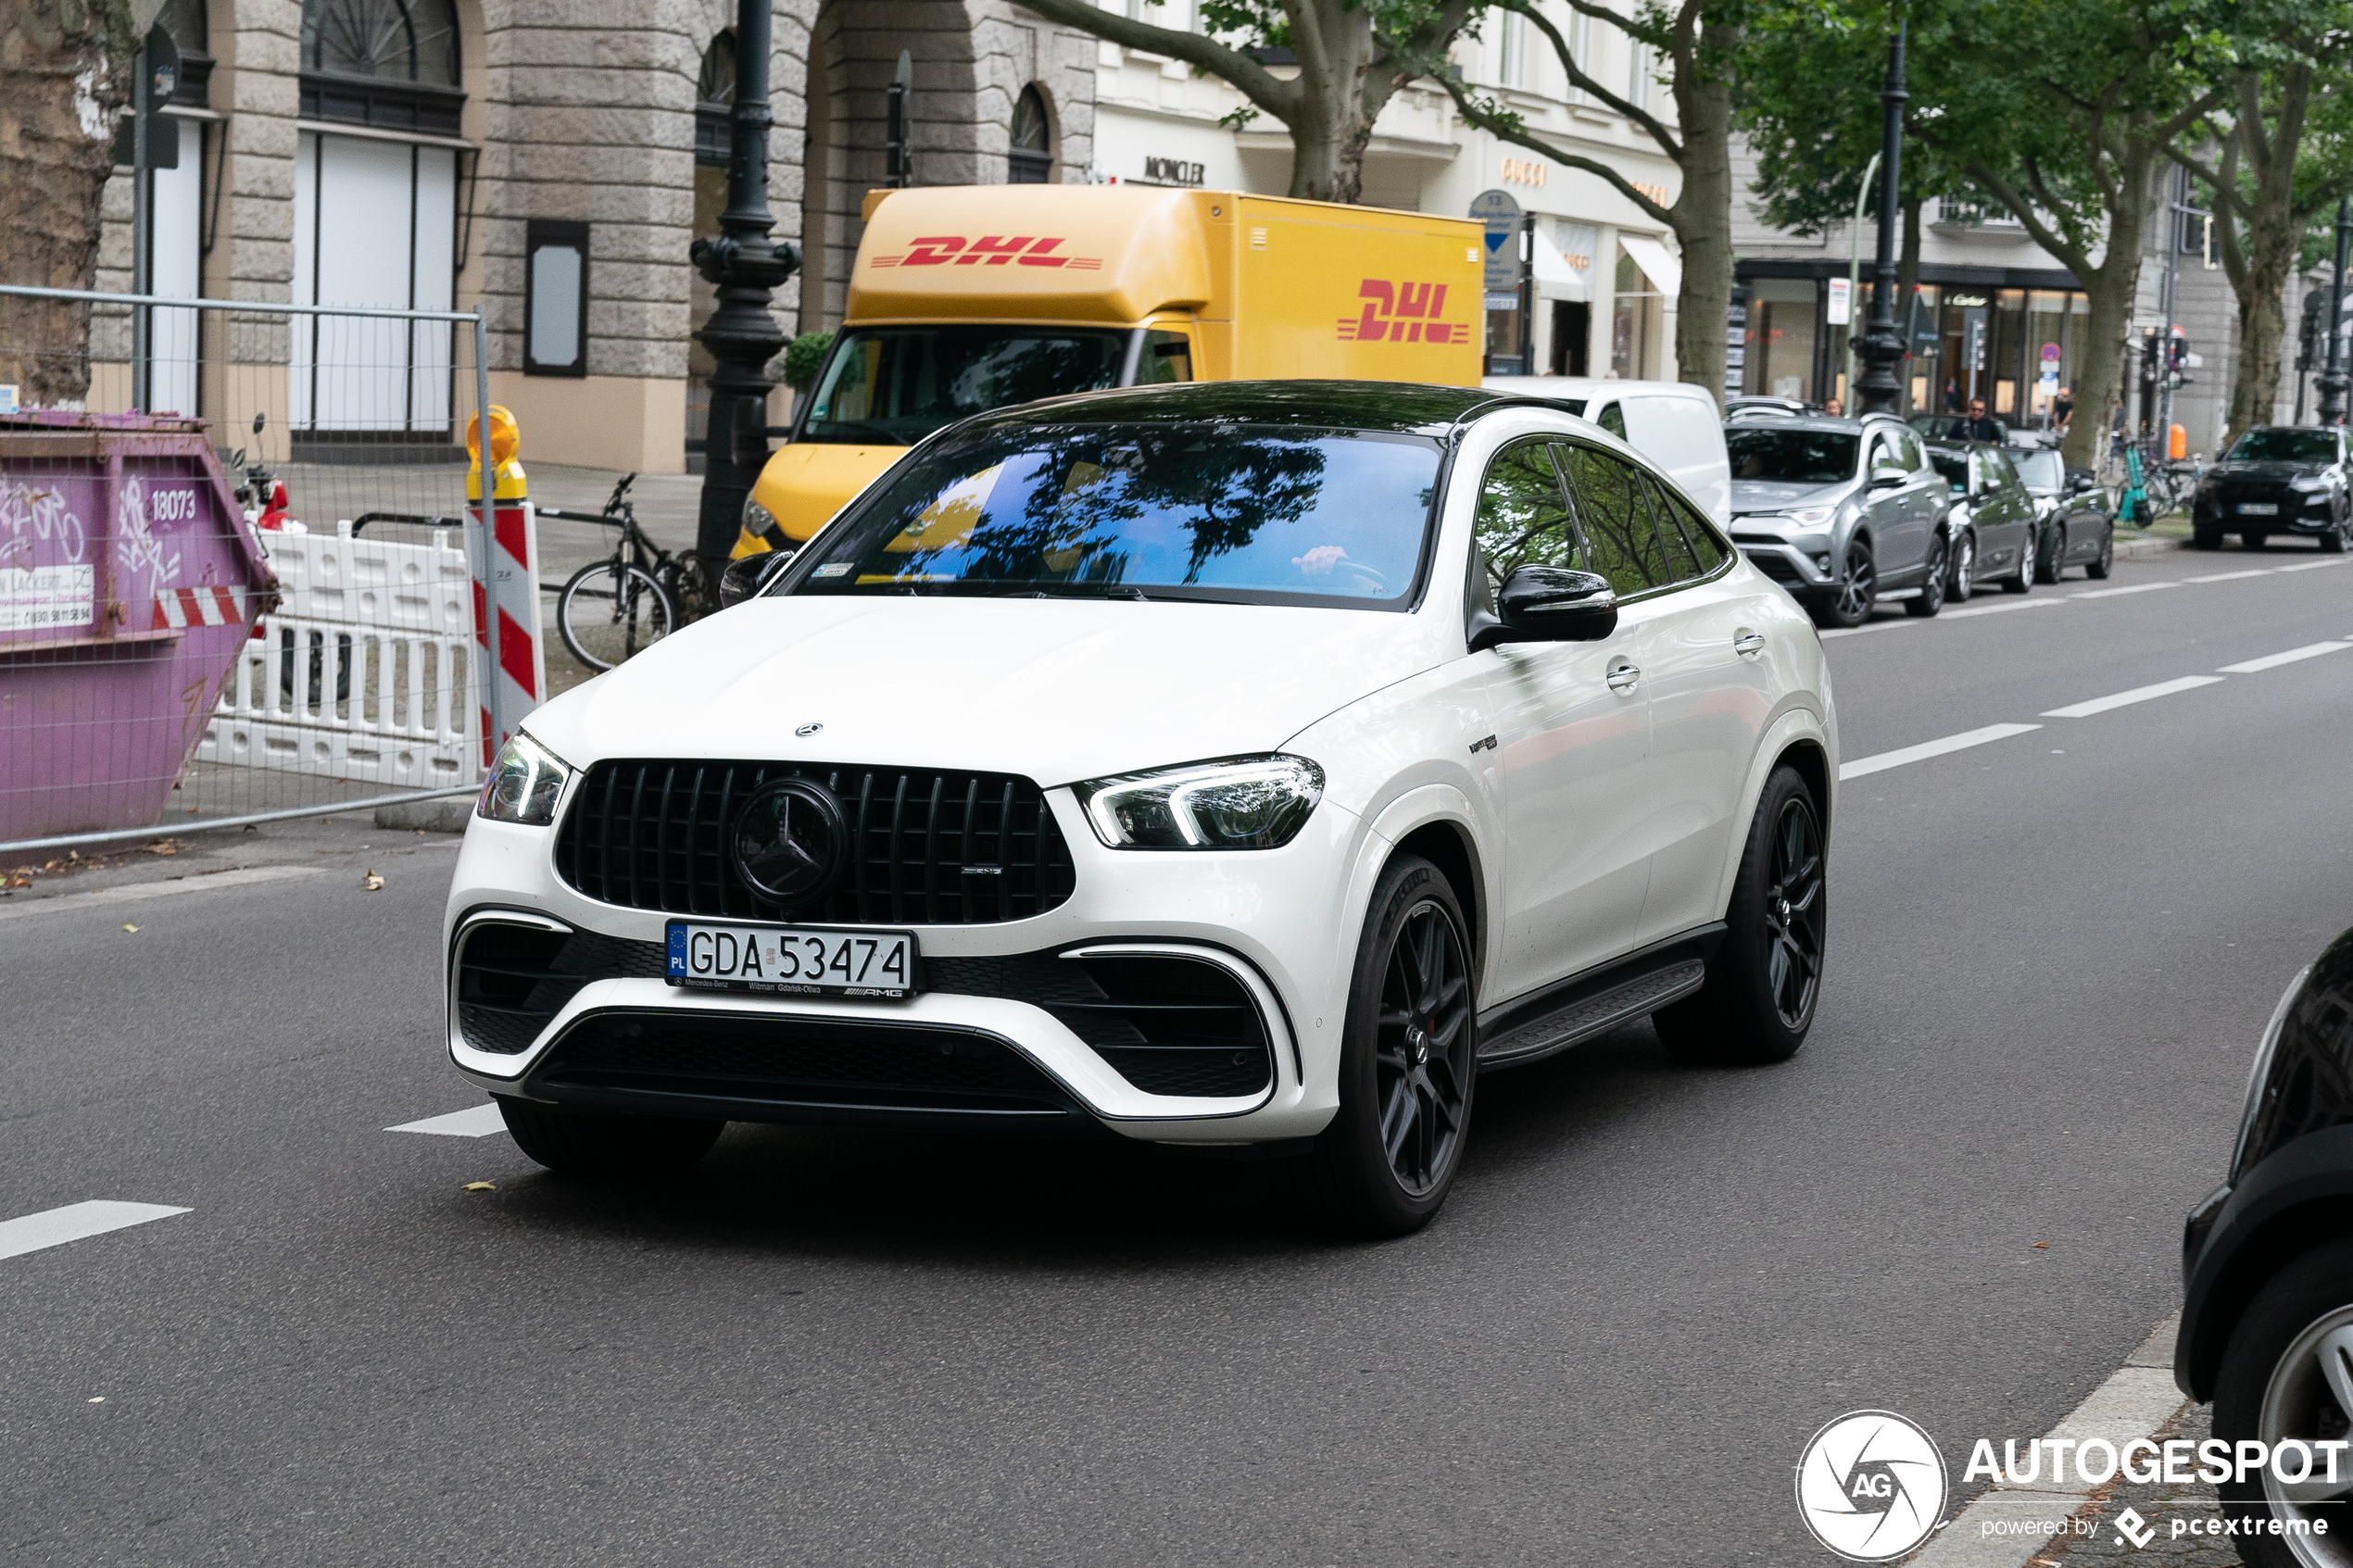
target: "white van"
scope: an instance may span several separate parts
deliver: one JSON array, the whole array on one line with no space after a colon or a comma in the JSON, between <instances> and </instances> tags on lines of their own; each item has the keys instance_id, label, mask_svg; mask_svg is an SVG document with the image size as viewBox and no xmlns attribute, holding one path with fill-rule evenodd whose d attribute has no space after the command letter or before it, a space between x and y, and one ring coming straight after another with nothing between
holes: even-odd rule
<instances>
[{"instance_id":1,"label":"white van","mask_svg":"<svg viewBox=\"0 0 2353 1568\"><path fill-rule=\"evenodd\" d=\"M1721 415L1714 399L1703 387L1684 383L1500 375L1485 377L1481 384L1490 390L1550 399L1617 435L1670 474L1721 528L1730 524L1729 464Z\"/></svg>"}]
</instances>

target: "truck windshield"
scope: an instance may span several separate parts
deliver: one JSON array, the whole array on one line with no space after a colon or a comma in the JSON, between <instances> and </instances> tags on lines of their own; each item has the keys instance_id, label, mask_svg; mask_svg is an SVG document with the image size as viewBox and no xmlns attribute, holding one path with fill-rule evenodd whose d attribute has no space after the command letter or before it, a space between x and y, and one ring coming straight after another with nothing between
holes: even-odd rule
<instances>
[{"instance_id":1,"label":"truck windshield","mask_svg":"<svg viewBox=\"0 0 2353 1568\"><path fill-rule=\"evenodd\" d=\"M798 440L821 443L908 445L966 416L1039 398L1112 387L1117 385L1129 333L1118 331L989 325L845 329L823 370Z\"/></svg>"},{"instance_id":2,"label":"truck windshield","mask_svg":"<svg viewBox=\"0 0 2353 1568\"><path fill-rule=\"evenodd\" d=\"M1854 477L1858 440L1854 434L1815 430L1748 426L1728 430L1726 439L1731 477L1737 480L1757 480L1823 484L1840 482Z\"/></svg>"},{"instance_id":3,"label":"truck windshield","mask_svg":"<svg viewBox=\"0 0 2353 1568\"><path fill-rule=\"evenodd\" d=\"M1306 603L1349 601L1358 608L1404 608L1414 585L1430 522L1441 454L1437 442L1412 435L1203 424L1000 427L925 454L810 547L813 567L791 574L800 594L950 594Z\"/></svg>"}]
</instances>

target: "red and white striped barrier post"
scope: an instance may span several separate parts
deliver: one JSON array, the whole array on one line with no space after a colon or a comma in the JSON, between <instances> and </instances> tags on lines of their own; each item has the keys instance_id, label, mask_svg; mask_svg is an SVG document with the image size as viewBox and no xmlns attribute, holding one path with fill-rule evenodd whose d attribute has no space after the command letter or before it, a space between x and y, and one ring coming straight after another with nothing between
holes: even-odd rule
<instances>
[{"instance_id":1,"label":"red and white striped barrier post","mask_svg":"<svg viewBox=\"0 0 2353 1568\"><path fill-rule=\"evenodd\" d=\"M485 770L524 717L545 698L545 658L542 645L536 530L524 471L516 458L520 434L509 410L495 405L488 409L490 432L489 465L494 475L491 527L482 526L479 419L469 420L466 445L477 462L469 471L468 484L477 544L470 553L474 566L473 597L475 638L485 676L482 685L483 762Z\"/></svg>"}]
</instances>

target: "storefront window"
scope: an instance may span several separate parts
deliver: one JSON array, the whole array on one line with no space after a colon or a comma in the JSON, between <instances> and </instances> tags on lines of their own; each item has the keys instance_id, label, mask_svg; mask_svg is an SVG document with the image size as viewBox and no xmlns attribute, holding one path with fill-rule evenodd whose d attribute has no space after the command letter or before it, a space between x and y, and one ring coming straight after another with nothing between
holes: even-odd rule
<instances>
[{"instance_id":1,"label":"storefront window","mask_svg":"<svg viewBox=\"0 0 2353 1568\"><path fill-rule=\"evenodd\" d=\"M1938 319L1940 288L1923 283L1918 290L1913 313L1906 316L1906 346L1914 356L1908 363L1909 395L1907 413L1934 411L1939 406L1936 389L1941 386L1941 339L1933 336L1933 327ZM1930 336L1915 334L1914 322L1922 320L1930 325Z\"/></svg>"},{"instance_id":2,"label":"storefront window","mask_svg":"<svg viewBox=\"0 0 2353 1568\"><path fill-rule=\"evenodd\" d=\"M1818 324L1819 310L1817 285L1812 280L1765 279L1751 284L1748 392L1813 401L1818 336L1824 329Z\"/></svg>"},{"instance_id":3,"label":"storefront window","mask_svg":"<svg viewBox=\"0 0 2353 1568\"><path fill-rule=\"evenodd\" d=\"M1613 307L1611 374L1623 379L1646 379L1651 376L1660 335L1662 303L1654 284L1621 247L1617 262Z\"/></svg>"},{"instance_id":4,"label":"storefront window","mask_svg":"<svg viewBox=\"0 0 2353 1568\"><path fill-rule=\"evenodd\" d=\"M1992 391L1988 408L1996 415L2017 422L2023 414L2028 356L2025 324L2026 291L2007 288L1996 292L1994 307Z\"/></svg>"}]
</instances>

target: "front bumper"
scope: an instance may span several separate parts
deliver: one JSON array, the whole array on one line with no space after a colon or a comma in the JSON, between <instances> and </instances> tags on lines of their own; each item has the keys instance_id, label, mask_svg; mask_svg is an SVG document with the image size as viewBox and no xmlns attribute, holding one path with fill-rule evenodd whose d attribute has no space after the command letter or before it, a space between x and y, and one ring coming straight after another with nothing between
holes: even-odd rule
<instances>
[{"instance_id":1,"label":"front bumper","mask_svg":"<svg viewBox=\"0 0 2353 1568\"><path fill-rule=\"evenodd\" d=\"M1831 558L1827 545L1811 553L1788 540L1734 533L1736 546L1761 572L1793 591L1829 590L1837 583L1834 571L1820 564L1822 558Z\"/></svg>"},{"instance_id":2,"label":"front bumper","mask_svg":"<svg viewBox=\"0 0 2353 1568\"><path fill-rule=\"evenodd\" d=\"M2251 528L2269 533L2323 533L2334 527L2334 502L2329 492L2313 494L2295 493L2266 494L2241 497L2225 493L2199 494L2194 504L2194 525L2229 532ZM2237 509L2242 501L2277 506L2278 511L2270 515L2242 513Z\"/></svg>"},{"instance_id":3,"label":"front bumper","mask_svg":"<svg viewBox=\"0 0 2353 1568\"><path fill-rule=\"evenodd\" d=\"M1357 818L1327 801L1294 842L1279 850L1225 855L1113 851L1099 844L1064 789L1048 794L1076 865L1074 896L1049 913L992 924L912 926L926 968L938 972L926 990L904 1001L752 996L672 987L660 967L669 914L590 901L558 877L551 858L556 831L474 820L458 861L445 926L447 1048L454 1065L485 1091L591 1107L766 1121L895 1120L1101 1131L1157 1142L1242 1143L1313 1136L1336 1109L1337 1059L1346 996L1343 892L1363 831ZM1215 966L1251 997L1266 1047L1268 1078L1250 1095L1147 1093L1124 1073L1029 980L1064 956L1178 958ZM494 1042L461 1027L456 965L461 939L487 921L585 936L580 983L551 1014ZM760 1073L716 1073L698 1060L696 1081L614 1070L613 1038L635 1025L652 1049L724 1055L729 1039L760 1057L771 1041L833 1086L781 1093Z\"/></svg>"}]
</instances>

